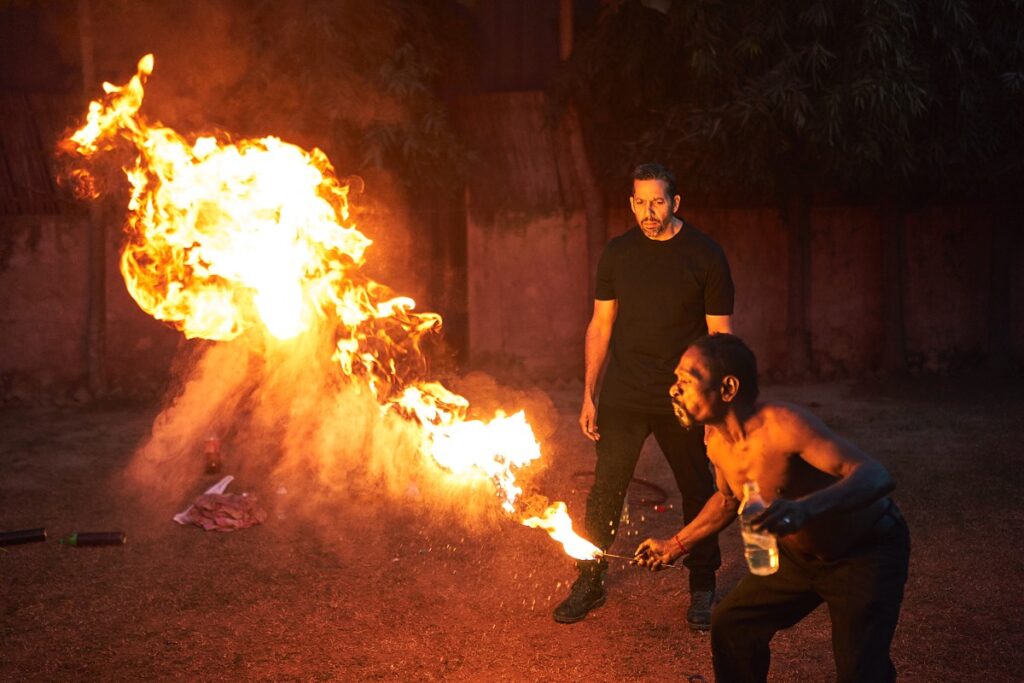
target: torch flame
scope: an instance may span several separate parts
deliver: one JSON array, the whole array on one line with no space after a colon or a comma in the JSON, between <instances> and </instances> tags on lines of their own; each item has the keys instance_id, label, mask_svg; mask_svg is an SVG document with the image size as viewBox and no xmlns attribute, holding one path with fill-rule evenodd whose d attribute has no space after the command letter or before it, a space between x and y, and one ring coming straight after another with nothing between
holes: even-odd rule
<instances>
[{"instance_id":1,"label":"torch flame","mask_svg":"<svg viewBox=\"0 0 1024 683\"><path fill-rule=\"evenodd\" d=\"M488 422L466 419L469 401L436 382L422 380L427 364L420 347L425 336L441 328L438 314L416 312L414 300L399 295L359 273L371 241L349 222L348 185L339 180L325 154L318 149L307 151L274 137L233 141L207 135L190 142L173 130L139 116L145 84L155 65L151 53L139 60L137 72L124 87L104 83L105 98L90 103L85 124L62 143L62 150L87 159L123 140L136 150L135 160L125 171L131 190L120 269L129 293L146 313L179 329L188 338L228 341L254 331L286 342L324 324L335 332L334 360L343 378L369 388L384 413L394 413L419 427L422 450L445 472L458 477L483 477L494 483L504 509L512 514L521 491L514 472L541 457L540 447L522 411L509 416L499 412ZM532 518L523 523L546 528L575 557L593 557L601 551L574 535L563 503L541 519ZM74 169L78 184L93 189L87 171Z\"/></svg>"},{"instance_id":2,"label":"torch flame","mask_svg":"<svg viewBox=\"0 0 1024 683\"><path fill-rule=\"evenodd\" d=\"M554 540L561 543L567 554L576 559L583 560L592 560L600 558L603 554L602 550L574 532L571 519L568 514L565 503L561 501L557 501L546 509L540 517L530 517L521 522L528 527L545 529Z\"/></svg>"}]
</instances>

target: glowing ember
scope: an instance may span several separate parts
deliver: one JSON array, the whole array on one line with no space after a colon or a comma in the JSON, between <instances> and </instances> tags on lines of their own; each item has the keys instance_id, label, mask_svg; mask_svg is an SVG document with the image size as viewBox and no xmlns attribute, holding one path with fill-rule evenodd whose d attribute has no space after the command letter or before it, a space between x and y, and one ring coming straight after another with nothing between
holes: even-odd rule
<instances>
[{"instance_id":1,"label":"glowing ember","mask_svg":"<svg viewBox=\"0 0 1024 683\"><path fill-rule=\"evenodd\" d=\"M139 116L145 82L155 66L152 54L140 59L136 75L124 87L104 83L105 97L90 104L86 123L61 144L64 151L89 158L123 140L135 148L137 158L125 171L131 190L121 271L129 292L143 310L182 331L186 337L228 341L245 334L267 334L283 342L319 328L335 330L333 359L343 376L370 389L384 413L394 412L420 428L421 450L450 475L487 478L498 489L504 509L513 514L520 491L514 472L540 457L540 447L522 411L510 416L500 412L489 422L467 420L468 400L436 382L419 381L427 367L420 347L425 336L440 329L441 317L433 313L415 313L415 303L359 273L370 240L349 223L348 186L339 180L326 156L318 148L309 152L274 137L235 141L206 136L190 142L173 130ZM560 542L573 532L563 504L548 515L523 522L546 529ZM84 169L72 170L77 185L95 196L91 177ZM577 536L569 552L577 557L598 551Z\"/></svg>"},{"instance_id":2,"label":"glowing ember","mask_svg":"<svg viewBox=\"0 0 1024 683\"><path fill-rule=\"evenodd\" d=\"M546 509L541 517L532 517L522 520L523 525L533 528L541 528L548 532L552 538L562 544L567 554L574 558L582 560L591 560L599 558L603 553L599 548L574 532L571 519L568 514L565 503L557 501Z\"/></svg>"}]
</instances>

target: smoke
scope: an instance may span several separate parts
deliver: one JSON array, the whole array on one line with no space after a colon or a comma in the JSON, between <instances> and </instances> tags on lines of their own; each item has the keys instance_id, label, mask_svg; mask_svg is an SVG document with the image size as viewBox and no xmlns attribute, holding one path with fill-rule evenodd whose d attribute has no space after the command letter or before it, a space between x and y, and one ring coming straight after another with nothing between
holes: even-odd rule
<instances>
[{"instance_id":1,"label":"smoke","mask_svg":"<svg viewBox=\"0 0 1024 683\"><path fill-rule=\"evenodd\" d=\"M187 362L192 366L186 375L176 382L166 406L155 419L148 440L138 451L127 469L128 484L142 495L143 499L158 507L180 499L183 492L193 490L199 470L199 448L207 435L221 433L227 423L226 416L234 412L243 396L248 364L248 354L237 353L227 345L202 345L202 349L194 350L195 359Z\"/></svg>"},{"instance_id":2,"label":"smoke","mask_svg":"<svg viewBox=\"0 0 1024 683\"><path fill-rule=\"evenodd\" d=\"M148 506L164 510L183 505L217 479L204 474L203 442L209 435L220 438L224 471L237 477L230 490L254 492L267 505L288 504L288 514L315 520L333 516L353 506L366 507L380 505L411 511L426 523L482 529L507 520L492 482L478 473L457 475L442 468L426 453L422 428L393 410L384 410L362 381L344 378L330 355L334 344L330 326L325 324L294 339L280 342L255 330L231 342L192 344L179 360L174 388L126 471L126 483ZM504 387L484 373L475 373L450 380L450 387L471 399L470 418L491 419L498 410L510 413L523 408L541 444L555 429L557 413L548 395L537 389L523 390ZM537 500L529 482L543 471L543 461L515 473L526 493L524 500Z\"/></svg>"},{"instance_id":3,"label":"smoke","mask_svg":"<svg viewBox=\"0 0 1024 683\"><path fill-rule=\"evenodd\" d=\"M365 379L346 376L333 358L338 340L336 322L328 319L287 342L274 339L258 325L231 341L189 344L178 361L173 386L148 436L126 470L126 481L153 509L185 503L215 480L203 475L202 444L211 434L220 440L225 472L237 476L232 491L254 491L268 503L285 490L291 513L317 517L349 507L386 503L414 510L421 519L470 528L506 519L494 485L485 474L448 472L429 456L424 427L394 408L386 408ZM231 130L240 135L273 133L304 147L321 147L345 171L357 167L365 132L378 123L406 120L413 114L374 76L403 33L379 4L363 0L344 12L333 2L315 3L323 16L288 9L291 3L265 5L261 11L235 12L237 3L228 0L177 11L178 3L154 3L119 11L120 3L97 3L95 22L99 46L117 45L96 55L97 71L104 74L150 50L156 52L159 76L146 83L146 117L189 131ZM409 294L410 278L430 265L410 246L414 226L393 178L370 177L372 202L361 201L354 214L376 245L366 264L375 270L385 263L391 276L378 276L401 294ZM470 419L490 420L499 409L510 414L524 408L540 442L555 429L554 410L546 394L509 390L483 374L446 380L446 385L470 399ZM325 16L349 41L347 51L308 37ZM539 466L516 475L524 489ZM380 360L400 366L404 355L398 352ZM361 16L358 7L381 17L377 23ZM382 338L368 334L369 353ZM146 252L139 262L143 271L153 257ZM402 381L431 380L433 376L402 377ZM174 39L189 34L191 42Z\"/></svg>"}]
</instances>

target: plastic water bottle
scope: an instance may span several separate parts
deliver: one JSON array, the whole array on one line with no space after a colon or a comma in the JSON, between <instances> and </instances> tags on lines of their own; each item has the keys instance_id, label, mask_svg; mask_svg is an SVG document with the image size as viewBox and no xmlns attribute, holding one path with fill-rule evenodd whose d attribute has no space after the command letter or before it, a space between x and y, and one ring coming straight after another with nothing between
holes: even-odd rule
<instances>
[{"instance_id":1,"label":"plastic water bottle","mask_svg":"<svg viewBox=\"0 0 1024 683\"><path fill-rule=\"evenodd\" d=\"M744 545L745 556L750 572L756 575L769 575L774 573L778 570L779 562L777 540L775 536L769 533L753 530L751 520L764 510L766 506L760 492L759 486L756 482L748 481L743 485L743 498L739 511L741 529Z\"/></svg>"}]
</instances>

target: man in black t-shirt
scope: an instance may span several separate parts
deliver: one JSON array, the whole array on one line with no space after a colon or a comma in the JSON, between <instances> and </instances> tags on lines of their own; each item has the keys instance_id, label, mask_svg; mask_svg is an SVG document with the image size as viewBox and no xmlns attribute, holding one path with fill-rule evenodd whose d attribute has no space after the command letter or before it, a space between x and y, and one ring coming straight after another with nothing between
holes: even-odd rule
<instances>
[{"instance_id":1,"label":"man in black t-shirt","mask_svg":"<svg viewBox=\"0 0 1024 683\"><path fill-rule=\"evenodd\" d=\"M696 516L714 491L702 433L684 430L675 418L669 394L676 366L690 342L708 333L731 332L734 291L728 264L721 246L674 214L681 204L672 172L657 164L644 164L634 169L630 205L639 225L608 243L598 267L594 312L586 334L584 399L579 420L583 433L596 443L597 458L594 483L588 497L585 526L587 539L606 551L614 539L626 493L644 441L653 433L673 472L682 495L684 523ZM684 562L689 571L691 601L686 620L692 629L709 629L716 571L721 562L716 536L696 544ZM606 561L579 561L579 575L568 597L554 609L554 620L564 623L578 622L607 599L603 584ZM607 359L608 363L597 407L595 400L598 377Z\"/></svg>"}]
</instances>

